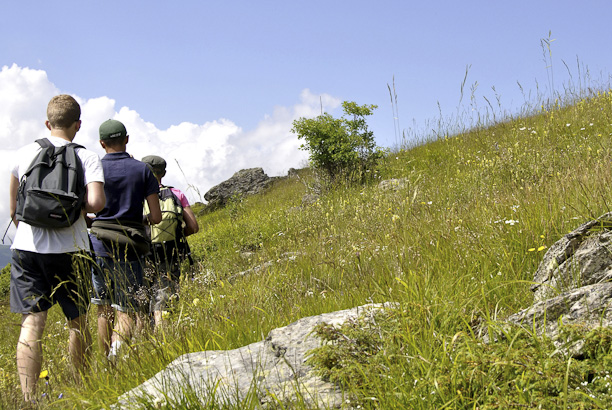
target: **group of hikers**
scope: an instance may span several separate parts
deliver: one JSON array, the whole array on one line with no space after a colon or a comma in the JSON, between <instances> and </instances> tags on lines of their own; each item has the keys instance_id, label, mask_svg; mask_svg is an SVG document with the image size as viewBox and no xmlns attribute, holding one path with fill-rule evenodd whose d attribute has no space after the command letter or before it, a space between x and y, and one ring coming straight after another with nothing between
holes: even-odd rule
<instances>
[{"instance_id":1,"label":"group of hikers","mask_svg":"<svg viewBox=\"0 0 612 410\"><path fill-rule=\"evenodd\" d=\"M106 154L101 160L96 153L72 142L81 126L81 107L74 98L66 94L53 97L48 104L46 126L51 133L48 137L22 147L15 156L10 178L9 193L11 217L17 228L12 247L10 298L11 311L22 315L16 358L21 387L26 402L34 402L42 361L42 337L49 308L57 302L66 317L69 331L69 354L77 372L84 369L91 340L86 319L90 303L97 306L98 345L101 352L113 362L140 325L144 326L147 318L153 322L155 330L160 329L170 298L177 293L182 263L186 258L190 259L186 237L199 231L196 218L184 193L175 188L164 186L162 180L166 173L166 160L156 155L145 156L140 162L125 151L130 138L125 127L120 121L109 119L99 126L99 141ZM78 190L80 185L82 193L61 195L46 186L50 184L41 180L54 182L59 179ZM49 171L50 164L60 163L61 171ZM70 206L77 207L74 216L70 216ZM48 209L59 204L60 211ZM48 175L42 175L41 167Z\"/></svg>"}]
</instances>

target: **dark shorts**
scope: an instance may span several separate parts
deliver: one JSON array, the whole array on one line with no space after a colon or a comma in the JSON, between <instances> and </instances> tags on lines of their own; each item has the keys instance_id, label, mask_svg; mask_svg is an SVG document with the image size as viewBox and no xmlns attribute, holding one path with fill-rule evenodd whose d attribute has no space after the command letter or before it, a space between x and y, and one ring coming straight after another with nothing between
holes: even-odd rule
<instances>
[{"instance_id":1,"label":"dark shorts","mask_svg":"<svg viewBox=\"0 0 612 410\"><path fill-rule=\"evenodd\" d=\"M83 253L43 254L28 251L12 250L10 293L11 312L24 314L40 312L48 310L54 303L58 303L69 320L73 320L86 313L89 303L89 290L90 286L89 273L90 269L89 256Z\"/></svg>"},{"instance_id":2,"label":"dark shorts","mask_svg":"<svg viewBox=\"0 0 612 410\"><path fill-rule=\"evenodd\" d=\"M129 313L133 313L141 311L146 300L146 294L143 284L143 261L140 259L133 261L116 261L112 258L108 257L96 257L96 263L93 268L92 275L93 289L92 304L99 305L110 305L118 311Z\"/></svg>"}]
</instances>

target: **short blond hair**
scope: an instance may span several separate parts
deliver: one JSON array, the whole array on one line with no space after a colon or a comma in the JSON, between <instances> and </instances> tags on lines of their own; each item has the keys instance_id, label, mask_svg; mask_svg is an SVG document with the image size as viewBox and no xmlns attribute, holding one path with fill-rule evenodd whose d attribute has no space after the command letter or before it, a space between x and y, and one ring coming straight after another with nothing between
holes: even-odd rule
<instances>
[{"instance_id":1,"label":"short blond hair","mask_svg":"<svg viewBox=\"0 0 612 410\"><path fill-rule=\"evenodd\" d=\"M47 109L47 118L52 128L65 129L69 128L74 122L79 121L81 113L80 105L71 95L61 94L63 95L58 95L52 98L49 103Z\"/></svg>"}]
</instances>

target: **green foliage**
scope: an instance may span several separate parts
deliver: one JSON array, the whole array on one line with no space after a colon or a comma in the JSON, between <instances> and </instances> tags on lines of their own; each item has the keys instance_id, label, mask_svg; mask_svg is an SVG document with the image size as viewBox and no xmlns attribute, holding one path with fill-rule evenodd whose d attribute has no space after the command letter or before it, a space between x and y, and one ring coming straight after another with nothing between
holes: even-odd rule
<instances>
[{"instance_id":1,"label":"green foliage","mask_svg":"<svg viewBox=\"0 0 612 410\"><path fill-rule=\"evenodd\" d=\"M11 265L9 262L0 272L0 297L4 297L9 294L10 286L10 275Z\"/></svg>"},{"instance_id":2,"label":"green foliage","mask_svg":"<svg viewBox=\"0 0 612 410\"><path fill-rule=\"evenodd\" d=\"M310 160L314 167L323 171L333 180L341 176L345 177L349 180L358 180L362 181L372 177L377 166L383 155L383 151L375 145L373 132L368 129L366 119L377 106L373 105L358 105L354 102L342 102L344 116L340 118L333 118L330 114L325 113L315 118L301 118L293 122L292 132L296 133L299 139L303 139L307 142L300 147L310 152Z\"/></svg>"},{"instance_id":3,"label":"green foliage","mask_svg":"<svg viewBox=\"0 0 612 410\"><path fill-rule=\"evenodd\" d=\"M352 389L366 387L374 379L379 378L388 371L390 364L396 362L399 351L396 346L389 343L401 330L398 319L394 318L391 310L376 311L370 316L350 320L338 327L324 323L317 325L314 332L323 342L322 346L311 351L307 363L315 367L319 375L324 379Z\"/></svg>"},{"instance_id":4,"label":"green foliage","mask_svg":"<svg viewBox=\"0 0 612 410\"><path fill-rule=\"evenodd\" d=\"M579 326L565 327L557 340L537 336L517 326L501 330L490 327L491 334L495 336L495 341L487 343L464 332L441 338L440 342L446 353L444 358L433 363L420 356L403 330L415 330L408 316L396 309L390 310L384 309L371 316L349 321L338 327L324 323L317 326L316 333L324 342L322 346L312 350L308 361L324 379L334 382L351 391L376 391L376 385L385 385L391 368L402 367L407 375L423 374L418 369L424 365L428 366L427 379L407 377L414 397L427 397L432 408L441 408L455 402L455 407L489 409L522 407L531 408L565 408L588 409L607 408L607 404L612 402L612 330L604 327L589 330ZM567 348L558 349L559 344L566 347L577 343L583 344L581 360L571 357ZM364 404L364 396L352 398Z\"/></svg>"}]
</instances>

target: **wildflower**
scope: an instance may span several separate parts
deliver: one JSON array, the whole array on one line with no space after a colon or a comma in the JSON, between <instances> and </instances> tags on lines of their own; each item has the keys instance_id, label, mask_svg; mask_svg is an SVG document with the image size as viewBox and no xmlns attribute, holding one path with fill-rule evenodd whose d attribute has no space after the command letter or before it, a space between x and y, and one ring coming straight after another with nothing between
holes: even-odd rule
<instances>
[{"instance_id":1,"label":"wildflower","mask_svg":"<svg viewBox=\"0 0 612 410\"><path fill-rule=\"evenodd\" d=\"M400 219L401 218L397 215L395 213L392 217L392 221L394 222Z\"/></svg>"},{"instance_id":2,"label":"wildflower","mask_svg":"<svg viewBox=\"0 0 612 410\"><path fill-rule=\"evenodd\" d=\"M530 248L529 247L528 252L532 252L536 250L535 248Z\"/></svg>"},{"instance_id":3,"label":"wildflower","mask_svg":"<svg viewBox=\"0 0 612 410\"><path fill-rule=\"evenodd\" d=\"M58 399L62 399L63 397L63 393L61 393L58 395Z\"/></svg>"},{"instance_id":4,"label":"wildflower","mask_svg":"<svg viewBox=\"0 0 612 410\"><path fill-rule=\"evenodd\" d=\"M162 311L162 318L165 319L169 317L170 313L169 311Z\"/></svg>"},{"instance_id":5,"label":"wildflower","mask_svg":"<svg viewBox=\"0 0 612 410\"><path fill-rule=\"evenodd\" d=\"M547 248L545 247L547 246L543 245L541 246L536 250L539 252Z\"/></svg>"},{"instance_id":6,"label":"wildflower","mask_svg":"<svg viewBox=\"0 0 612 410\"><path fill-rule=\"evenodd\" d=\"M48 377L48 370L44 370L40 372L39 378L42 379L47 379Z\"/></svg>"}]
</instances>

